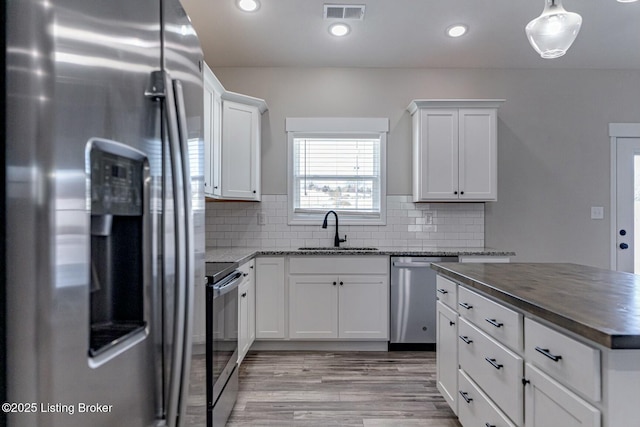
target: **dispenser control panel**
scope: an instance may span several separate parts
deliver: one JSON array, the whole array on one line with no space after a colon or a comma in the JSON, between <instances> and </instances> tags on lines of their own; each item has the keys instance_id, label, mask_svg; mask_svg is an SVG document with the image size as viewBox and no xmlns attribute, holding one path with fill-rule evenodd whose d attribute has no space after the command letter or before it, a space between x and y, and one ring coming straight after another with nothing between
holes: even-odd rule
<instances>
[{"instance_id":1,"label":"dispenser control panel","mask_svg":"<svg viewBox=\"0 0 640 427\"><path fill-rule=\"evenodd\" d=\"M143 165L140 161L93 149L91 155L91 215L103 215L107 214L128 216L135 215L142 215L143 211L142 195L143 181Z\"/></svg>"}]
</instances>

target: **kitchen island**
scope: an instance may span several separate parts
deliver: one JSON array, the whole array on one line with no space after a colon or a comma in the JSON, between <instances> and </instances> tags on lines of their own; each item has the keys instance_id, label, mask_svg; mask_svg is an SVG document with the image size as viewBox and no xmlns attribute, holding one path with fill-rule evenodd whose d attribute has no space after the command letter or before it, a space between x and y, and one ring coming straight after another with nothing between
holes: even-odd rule
<instances>
[{"instance_id":1,"label":"kitchen island","mask_svg":"<svg viewBox=\"0 0 640 427\"><path fill-rule=\"evenodd\" d=\"M465 426L480 418L486 425L569 426L640 426L636 408L636 398L640 393L640 276L573 264L542 264L522 263L500 264L444 264L431 264L438 273L438 353L438 387Z\"/></svg>"}]
</instances>

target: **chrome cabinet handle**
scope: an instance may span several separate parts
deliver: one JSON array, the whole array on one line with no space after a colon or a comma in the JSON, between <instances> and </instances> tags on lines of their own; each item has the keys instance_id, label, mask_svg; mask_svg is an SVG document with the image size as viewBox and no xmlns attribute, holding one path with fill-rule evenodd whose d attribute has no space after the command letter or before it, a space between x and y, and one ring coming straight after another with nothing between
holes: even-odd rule
<instances>
[{"instance_id":1,"label":"chrome cabinet handle","mask_svg":"<svg viewBox=\"0 0 640 427\"><path fill-rule=\"evenodd\" d=\"M496 319L491 319L487 318L484 320L494 326L499 328L503 326L503 323L497 322Z\"/></svg>"},{"instance_id":2,"label":"chrome cabinet handle","mask_svg":"<svg viewBox=\"0 0 640 427\"><path fill-rule=\"evenodd\" d=\"M498 369L500 369L504 366L502 365L497 363L496 360L497 359L485 358L485 360L495 368Z\"/></svg>"},{"instance_id":3,"label":"chrome cabinet handle","mask_svg":"<svg viewBox=\"0 0 640 427\"><path fill-rule=\"evenodd\" d=\"M463 303L459 303L459 307L460 306L468 310L474 307L472 306L467 303L461 302Z\"/></svg>"},{"instance_id":4,"label":"chrome cabinet handle","mask_svg":"<svg viewBox=\"0 0 640 427\"><path fill-rule=\"evenodd\" d=\"M470 344L474 342L467 337L469 336L459 336L460 339L467 344Z\"/></svg>"},{"instance_id":5,"label":"chrome cabinet handle","mask_svg":"<svg viewBox=\"0 0 640 427\"><path fill-rule=\"evenodd\" d=\"M465 401L467 403L471 403L469 402L473 401L473 398L468 397L468 393L467 392L459 391L459 393Z\"/></svg>"},{"instance_id":6,"label":"chrome cabinet handle","mask_svg":"<svg viewBox=\"0 0 640 427\"><path fill-rule=\"evenodd\" d=\"M555 362L557 362L562 359L562 356L558 355L554 355L549 352L549 349L544 349L540 347L535 347L535 350Z\"/></svg>"},{"instance_id":7,"label":"chrome cabinet handle","mask_svg":"<svg viewBox=\"0 0 640 427\"><path fill-rule=\"evenodd\" d=\"M444 289L437 289L437 292L441 294L443 294L443 295L448 293L448 291Z\"/></svg>"}]
</instances>

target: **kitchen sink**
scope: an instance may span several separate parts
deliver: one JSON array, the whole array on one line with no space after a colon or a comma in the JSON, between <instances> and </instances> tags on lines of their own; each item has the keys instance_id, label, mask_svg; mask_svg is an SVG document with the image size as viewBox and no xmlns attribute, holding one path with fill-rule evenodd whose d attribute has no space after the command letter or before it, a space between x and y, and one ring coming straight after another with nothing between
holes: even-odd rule
<instances>
[{"instance_id":1,"label":"kitchen sink","mask_svg":"<svg viewBox=\"0 0 640 427\"><path fill-rule=\"evenodd\" d=\"M374 251L378 250L378 248L372 247L300 247L299 250L316 251L333 250L362 251Z\"/></svg>"}]
</instances>

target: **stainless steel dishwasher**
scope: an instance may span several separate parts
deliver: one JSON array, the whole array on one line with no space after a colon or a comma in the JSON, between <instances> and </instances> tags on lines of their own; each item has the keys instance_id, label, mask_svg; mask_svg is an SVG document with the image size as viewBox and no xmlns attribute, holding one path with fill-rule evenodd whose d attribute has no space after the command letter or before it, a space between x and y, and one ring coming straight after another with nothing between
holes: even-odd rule
<instances>
[{"instance_id":1,"label":"stainless steel dishwasher","mask_svg":"<svg viewBox=\"0 0 640 427\"><path fill-rule=\"evenodd\" d=\"M458 257L391 257L390 336L389 350L435 350L436 334L436 272L430 268L431 263L438 262L458 262Z\"/></svg>"}]
</instances>

